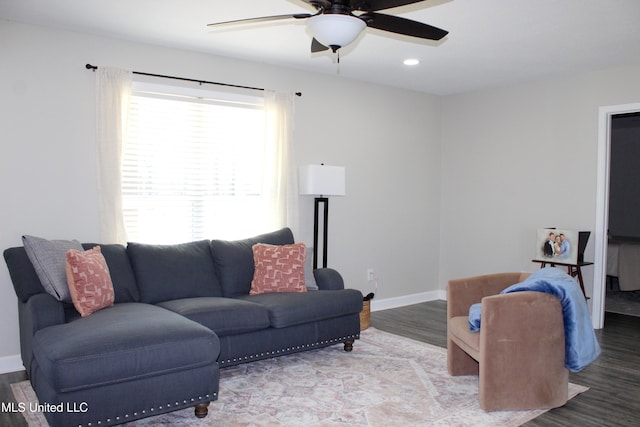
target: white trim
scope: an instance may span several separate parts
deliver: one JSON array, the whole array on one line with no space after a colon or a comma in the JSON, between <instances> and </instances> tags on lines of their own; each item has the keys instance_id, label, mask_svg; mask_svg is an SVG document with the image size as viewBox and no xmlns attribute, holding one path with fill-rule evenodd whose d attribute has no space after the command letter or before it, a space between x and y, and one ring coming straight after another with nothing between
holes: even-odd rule
<instances>
[{"instance_id":1,"label":"white trim","mask_svg":"<svg viewBox=\"0 0 640 427\"><path fill-rule=\"evenodd\" d=\"M608 213L609 195L610 130L611 117L616 114L622 114L640 111L640 103L599 107L599 114L598 151L596 201L595 241L593 299L592 306L592 322L594 328L599 329L604 327L605 293L606 272Z\"/></svg>"},{"instance_id":2,"label":"white trim","mask_svg":"<svg viewBox=\"0 0 640 427\"><path fill-rule=\"evenodd\" d=\"M14 372L22 371L24 368L20 355L14 355L10 356L0 357L0 374L4 374Z\"/></svg>"},{"instance_id":3,"label":"white trim","mask_svg":"<svg viewBox=\"0 0 640 427\"><path fill-rule=\"evenodd\" d=\"M371 305L371 312L384 310L401 307L419 303L437 300L446 300L446 291L442 290L433 291L390 298L379 300L373 299Z\"/></svg>"}]
</instances>

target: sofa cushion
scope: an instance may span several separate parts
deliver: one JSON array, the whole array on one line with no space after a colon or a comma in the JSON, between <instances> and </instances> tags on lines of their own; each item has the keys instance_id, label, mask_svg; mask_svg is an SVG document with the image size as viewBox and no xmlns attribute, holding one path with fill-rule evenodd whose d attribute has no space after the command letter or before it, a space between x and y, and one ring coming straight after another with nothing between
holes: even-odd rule
<instances>
[{"instance_id":1,"label":"sofa cushion","mask_svg":"<svg viewBox=\"0 0 640 427\"><path fill-rule=\"evenodd\" d=\"M153 303L177 299L199 297L212 297L221 296L221 291L215 271L208 240L201 240L182 244L170 245L155 245L136 243L129 243L127 249L138 285L142 302Z\"/></svg>"},{"instance_id":2,"label":"sofa cushion","mask_svg":"<svg viewBox=\"0 0 640 427\"><path fill-rule=\"evenodd\" d=\"M255 303L230 298L210 297L202 297L200 298L190 298L163 302L158 305L186 317L203 325L215 332L219 336L223 336L244 333L264 329L270 326L269 314L266 308Z\"/></svg>"},{"instance_id":3,"label":"sofa cushion","mask_svg":"<svg viewBox=\"0 0 640 427\"><path fill-rule=\"evenodd\" d=\"M140 302L140 296L136 281L125 246L117 244L82 243L83 248L87 250L99 245L108 267L114 289L115 296L114 303L131 302Z\"/></svg>"},{"instance_id":4,"label":"sofa cushion","mask_svg":"<svg viewBox=\"0 0 640 427\"><path fill-rule=\"evenodd\" d=\"M134 275L124 246L116 244L100 244L102 253L109 267L115 295L115 303L126 302L139 302L139 293ZM25 247L14 247L5 250L4 255L16 293L21 302L25 302L32 296L46 291L42 285L32 264L27 255ZM97 243L83 243L82 246L85 250L90 249L98 245Z\"/></svg>"},{"instance_id":5,"label":"sofa cushion","mask_svg":"<svg viewBox=\"0 0 640 427\"><path fill-rule=\"evenodd\" d=\"M294 325L328 319L350 314L359 313L362 309L363 297L360 291L351 289L343 290L321 291L311 291L303 293L272 293L256 295L239 296L238 299L262 305L268 310L271 326L275 328L283 328Z\"/></svg>"},{"instance_id":6,"label":"sofa cushion","mask_svg":"<svg viewBox=\"0 0 640 427\"><path fill-rule=\"evenodd\" d=\"M449 319L447 327L450 338L463 350L477 361L479 361L480 353L480 333L470 331L468 316L456 316Z\"/></svg>"},{"instance_id":7,"label":"sofa cushion","mask_svg":"<svg viewBox=\"0 0 640 427\"><path fill-rule=\"evenodd\" d=\"M114 291L108 267L104 258L100 250L100 246L85 251L71 250L67 251L66 258L66 270L69 289L74 306L83 318L88 316L94 312L113 305L114 301Z\"/></svg>"},{"instance_id":8,"label":"sofa cushion","mask_svg":"<svg viewBox=\"0 0 640 427\"><path fill-rule=\"evenodd\" d=\"M284 229L242 240L231 241L219 240L211 240L212 253L216 270L222 290L222 295L226 297L230 297L249 294L254 273L254 263L252 247L258 243L264 243L274 245L282 245L294 243L293 234L289 228L282 228Z\"/></svg>"},{"instance_id":9,"label":"sofa cushion","mask_svg":"<svg viewBox=\"0 0 640 427\"><path fill-rule=\"evenodd\" d=\"M26 252L44 288L47 292L58 300L70 303L72 302L67 283L66 274L66 252L70 249L83 250L81 244L76 240L49 240L33 236L24 235L22 238Z\"/></svg>"},{"instance_id":10,"label":"sofa cushion","mask_svg":"<svg viewBox=\"0 0 640 427\"><path fill-rule=\"evenodd\" d=\"M306 247L304 243L297 243L288 245L279 245L257 244L252 247L255 267L253 280L251 284L250 295L275 292L306 292L304 268L305 267Z\"/></svg>"},{"instance_id":11,"label":"sofa cushion","mask_svg":"<svg viewBox=\"0 0 640 427\"><path fill-rule=\"evenodd\" d=\"M88 317L79 318L71 322L42 329L35 334L33 341L33 352L43 375L48 379L48 383L58 392L70 392L101 385L106 385L154 375L190 369L215 363L220 351L218 338L212 331L199 324L160 307L138 303L123 303L98 311Z\"/></svg>"}]
</instances>

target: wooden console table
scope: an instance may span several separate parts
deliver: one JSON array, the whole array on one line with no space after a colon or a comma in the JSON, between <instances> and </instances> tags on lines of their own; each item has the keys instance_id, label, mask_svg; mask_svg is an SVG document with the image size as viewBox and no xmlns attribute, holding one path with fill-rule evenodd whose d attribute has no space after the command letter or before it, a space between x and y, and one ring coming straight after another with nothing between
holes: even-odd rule
<instances>
[{"instance_id":1,"label":"wooden console table","mask_svg":"<svg viewBox=\"0 0 640 427\"><path fill-rule=\"evenodd\" d=\"M593 265L593 262L579 262L575 264L571 264L548 260L537 260L535 259L531 262L541 263L541 268L546 267L548 263L552 267L557 266L566 266L569 275L578 278L578 282L580 286L585 299L589 299L586 295L581 271L581 267L591 265Z\"/></svg>"}]
</instances>

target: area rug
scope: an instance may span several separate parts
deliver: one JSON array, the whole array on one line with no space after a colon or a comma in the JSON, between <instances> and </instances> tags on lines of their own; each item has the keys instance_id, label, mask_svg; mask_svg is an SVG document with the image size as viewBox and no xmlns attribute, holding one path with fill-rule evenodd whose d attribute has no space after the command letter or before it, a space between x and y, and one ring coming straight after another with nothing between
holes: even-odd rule
<instances>
[{"instance_id":1,"label":"area rug","mask_svg":"<svg viewBox=\"0 0 640 427\"><path fill-rule=\"evenodd\" d=\"M209 416L200 420L194 417L192 408L124 424L126 427L159 426L287 426L340 427L355 426L518 426L542 414L544 410L486 412L480 409L477 396L478 380L475 376L452 377L447 374L445 349L370 328L361 333L361 338L350 353L344 352L341 345L246 364L221 370L219 400L209 405ZM26 403L37 399L27 380L11 386L17 401ZM47 425L42 414L23 412L30 427L41 427ZM571 398L587 390L587 387L570 384L569 393Z\"/></svg>"}]
</instances>

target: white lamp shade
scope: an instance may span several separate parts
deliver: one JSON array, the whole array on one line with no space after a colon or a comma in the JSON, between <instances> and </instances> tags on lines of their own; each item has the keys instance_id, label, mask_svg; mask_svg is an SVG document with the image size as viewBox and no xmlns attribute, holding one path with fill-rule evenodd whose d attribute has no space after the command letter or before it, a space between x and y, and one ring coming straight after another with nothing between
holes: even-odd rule
<instances>
[{"instance_id":1,"label":"white lamp shade","mask_svg":"<svg viewBox=\"0 0 640 427\"><path fill-rule=\"evenodd\" d=\"M346 192L345 177L345 168L340 166L314 165L308 165L299 167L299 195L306 195L333 196L345 196Z\"/></svg>"},{"instance_id":2,"label":"white lamp shade","mask_svg":"<svg viewBox=\"0 0 640 427\"><path fill-rule=\"evenodd\" d=\"M315 38L322 44L329 47L334 46L343 47L353 42L366 26L364 21L354 16L338 14L323 14L314 16L308 19L308 24Z\"/></svg>"}]
</instances>

